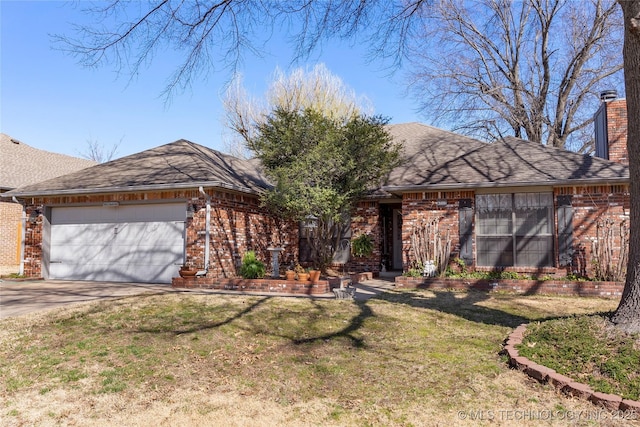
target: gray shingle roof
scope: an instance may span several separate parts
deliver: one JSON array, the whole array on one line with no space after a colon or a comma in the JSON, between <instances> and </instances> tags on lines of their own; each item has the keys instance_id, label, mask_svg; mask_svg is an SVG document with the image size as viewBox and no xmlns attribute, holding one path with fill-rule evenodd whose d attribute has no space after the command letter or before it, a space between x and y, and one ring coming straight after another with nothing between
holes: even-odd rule
<instances>
[{"instance_id":1,"label":"gray shingle roof","mask_svg":"<svg viewBox=\"0 0 640 427\"><path fill-rule=\"evenodd\" d=\"M30 146L10 137L10 136L0 132L0 190L7 190L33 184L95 165L94 161L41 150Z\"/></svg>"},{"instance_id":2,"label":"gray shingle roof","mask_svg":"<svg viewBox=\"0 0 640 427\"><path fill-rule=\"evenodd\" d=\"M391 126L389 131L397 138L405 139L405 162L391 173L388 182L382 189L392 192L422 189L440 189L548 185L615 182L628 182L629 176L628 167L618 163L526 141L511 137L490 144L416 123L409 123Z\"/></svg>"},{"instance_id":3,"label":"gray shingle roof","mask_svg":"<svg viewBox=\"0 0 640 427\"><path fill-rule=\"evenodd\" d=\"M418 123L389 125L388 129L396 141L403 144L403 164L392 171L386 186L374 193L381 197L388 192L466 188L605 183L621 183L630 181L628 167L617 163L513 138L491 144ZM5 195L28 196L63 194L81 194L102 192L136 191L158 189L192 188L196 186L217 186L255 193L270 187L258 161L239 159L185 140L181 140L159 147L36 184L20 188Z\"/></svg>"},{"instance_id":4,"label":"gray shingle roof","mask_svg":"<svg viewBox=\"0 0 640 427\"><path fill-rule=\"evenodd\" d=\"M90 168L33 185L20 188L5 194L9 195L24 196L131 191L161 189L188 188L204 185L230 188L247 192L258 192L269 185L261 173L259 165L256 161L239 159L191 142L186 140L181 140L95 166Z\"/></svg>"}]
</instances>

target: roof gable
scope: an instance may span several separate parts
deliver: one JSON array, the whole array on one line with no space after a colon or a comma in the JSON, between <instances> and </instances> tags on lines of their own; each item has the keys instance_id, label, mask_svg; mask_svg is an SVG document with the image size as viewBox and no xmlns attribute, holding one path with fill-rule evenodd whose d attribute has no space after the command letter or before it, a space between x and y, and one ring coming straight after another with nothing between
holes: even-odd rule
<instances>
[{"instance_id":1,"label":"roof gable","mask_svg":"<svg viewBox=\"0 0 640 427\"><path fill-rule=\"evenodd\" d=\"M553 185L614 181L621 182L629 179L628 167L618 163L539 144L512 137L492 143L486 143L471 139L449 138L438 132L426 132L418 142L419 150L414 147L413 152L402 165L392 172L387 183L383 188L388 191L409 191L420 188L463 188L509 186Z\"/></svg>"},{"instance_id":2,"label":"roof gable","mask_svg":"<svg viewBox=\"0 0 640 427\"><path fill-rule=\"evenodd\" d=\"M234 157L185 140L181 140L91 167L87 169L16 190L13 195L33 195L122 191L135 191L147 189L182 188L204 185L224 187L247 192L256 192L269 186L255 162Z\"/></svg>"}]
</instances>

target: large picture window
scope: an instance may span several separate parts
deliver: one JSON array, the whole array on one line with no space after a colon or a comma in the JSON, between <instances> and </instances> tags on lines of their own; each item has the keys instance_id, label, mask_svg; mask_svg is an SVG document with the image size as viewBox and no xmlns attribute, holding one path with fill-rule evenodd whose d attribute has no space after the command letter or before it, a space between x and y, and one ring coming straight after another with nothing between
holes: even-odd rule
<instances>
[{"instance_id":1,"label":"large picture window","mask_svg":"<svg viewBox=\"0 0 640 427\"><path fill-rule=\"evenodd\" d=\"M545 267L553 265L553 198L552 193L511 193L507 194L490 194L476 195L477 221L476 235L477 241L477 261L479 266L503 267L516 266Z\"/></svg>"}]
</instances>

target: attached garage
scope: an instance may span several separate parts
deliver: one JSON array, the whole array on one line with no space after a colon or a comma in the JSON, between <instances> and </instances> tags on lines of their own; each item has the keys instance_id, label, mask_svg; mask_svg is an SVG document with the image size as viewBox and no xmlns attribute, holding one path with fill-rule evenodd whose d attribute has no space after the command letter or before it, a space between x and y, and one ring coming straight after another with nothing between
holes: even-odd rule
<instances>
[{"instance_id":1,"label":"attached garage","mask_svg":"<svg viewBox=\"0 0 640 427\"><path fill-rule=\"evenodd\" d=\"M49 277L53 279L103 281L162 283L170 283L184 260L185 203L122 205L115 203L105 206L55 207L51 209L50 225Z\"/></svg>"},{"instance_id":2,"label":"attached garage","mask_svg":"<svg viewBox=\"0 0 640 427\"><path fill-rule=\"evenodd\" d=\"M256 161L236 158L185 140L174 142L104 163L73 173L3 193L2 197L14 197L23 205L26 216L24 262L25 276L69 280L171 283L172 278L178 277L181 265L196 267L210 277L227 277L235 274L239 255L258 246L260 242L271 241L286 227L274 219L259 203L259 194L271 186ZM294 241L295 230L285 237L277 237L277 241Z\"/></svg>"}]
</instances>

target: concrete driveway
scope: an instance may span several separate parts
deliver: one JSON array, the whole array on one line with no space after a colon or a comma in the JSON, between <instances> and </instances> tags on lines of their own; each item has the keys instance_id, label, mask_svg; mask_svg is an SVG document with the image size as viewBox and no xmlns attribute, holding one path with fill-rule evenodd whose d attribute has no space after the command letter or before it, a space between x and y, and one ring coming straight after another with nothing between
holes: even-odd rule
<instances>
[{"instance_id":1,"label":"concrete driveway","mask_svg":"<svg viewBox=\"0 0 640 427\"><path fill-rule=\"evenodd\" d=\"M72 304L120 297L146 293L164 293L178 291L167 284L153 284L131 283L72 281L55 280L9 281L0 281L0 318L12 317Z\"/></svg>"},{"instance_id":2,"label":"concrete driveway","mask_svg":"<svg viewBox=\"0 0 640 427\"><path fill-rule=\"evenodd\" d=\"M258 293L205 289L188 289L172 288L170 284L156 284L82 281L48 280L28 280L24 281L0 280L0 319L10 317L18 316L77 303L116 298L146 293L159 294L172 292L241 295L285 296L303 298L311 298L334 299L333 293L322 295L310 295L271 293ZM393 288L393 281L374 279L356 285L357 289L355 300L366 300L380 293Z\"/></svg>"}]
</instances>

